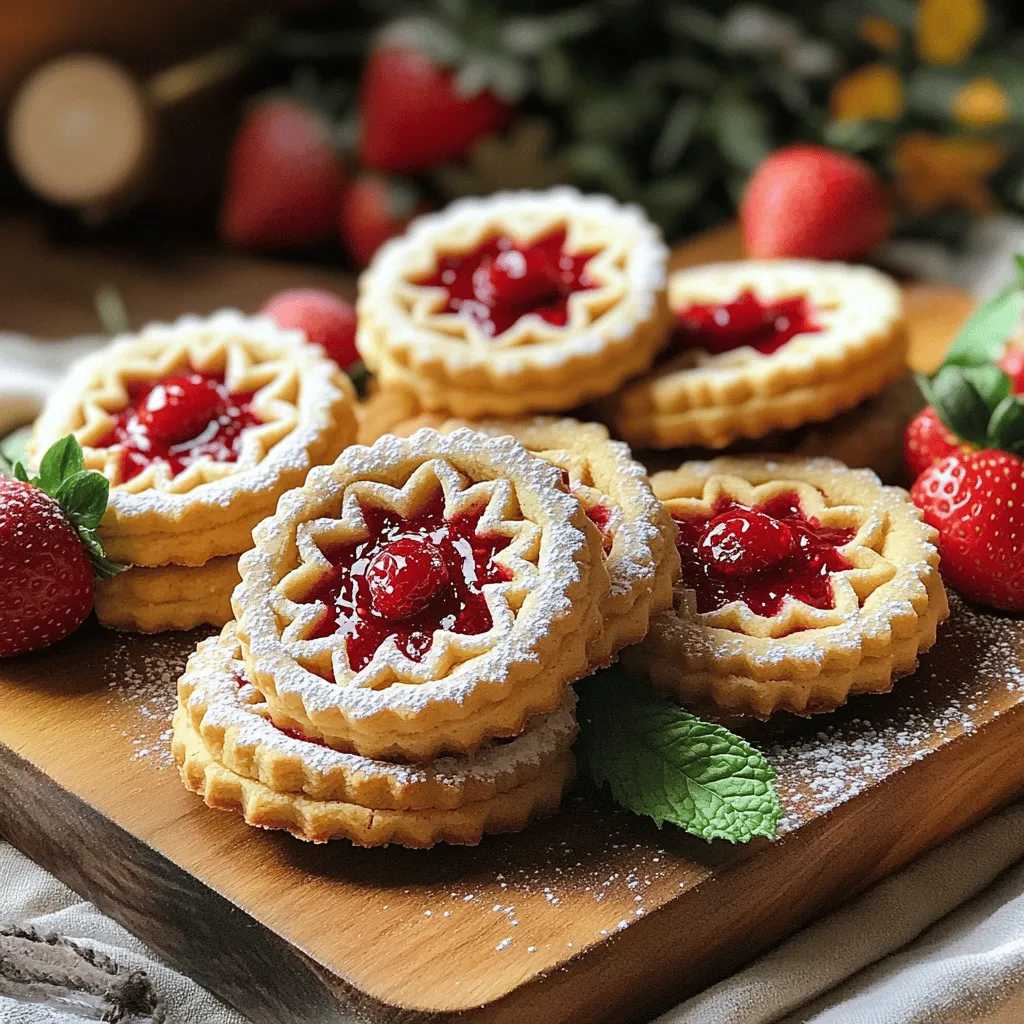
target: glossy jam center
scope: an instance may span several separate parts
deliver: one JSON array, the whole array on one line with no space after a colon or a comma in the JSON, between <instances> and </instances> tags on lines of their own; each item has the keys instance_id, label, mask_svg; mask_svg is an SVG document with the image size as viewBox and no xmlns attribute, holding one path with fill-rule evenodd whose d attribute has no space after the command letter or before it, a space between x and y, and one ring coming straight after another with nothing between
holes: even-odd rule
<instances>
[{"instance_id":1,"label":"glossy jam center","mask_svg":"<svg viewBox=\"0 0 1024 1024\"><path fill-rule=\"evenodd\" d=\"M311 636L345 635L349 666L356 672L369 663L382 643L393 636L398 647L411 661L421 661L432 646L434 630L444 629L470 636L488 631L493 621L482 591L484 585L511 580L510 570L493 559L510 544L510 538L476 531L483 508L447 520L444 516L443 497L439 494L417 516L407 520L394 511L364 505L362 512L369 532L365 539L326 547L323 552L332 566L303 603L322 601L328 609Z\"/></svg>"},{"instance_id":2,"label":"glossy jam center","mask_svg":"<svg viewBox=\"0 0 1024 1024\"><path fill-rule=\"evenodd\" d=\"M773 301L760 300L751 290L745 290L729 303L688 306L677 315L676 336L684 348L699 347L717 355L746 345L764 354L773 353L798 334L820 332L822 328L816 321L814 308L804 295Z\"/></svg>"},{"instance_id":3,"label":"glossy jam center","mask_svg":"<svg viewBox=\"0 0 1024 1024\"><path fill-rule=\"evenodd\" d=\"M227 388L222 375L191 372L157 381L139 381L127 385L129 404L115 415L115 422L106 435L96 442L97 447L121 446L121 481L130 480L156 461L168 464L173 476L204 456L218 462L235 462L239 456L244 429L262 422L252 410L253 392L233 393Z\"/></svg>"},{"instance_id":4,"label":"glossy jam center","mask_svg":"<svg viewBox=\"0 0 1024 1024\"><path fill-rule=\"evenodd\" d=\"M743 601L753 612L766 616L778 614L787 595L816 608L834 608L831 574L852 567L838 549L852 539L857 530L824 527L815 519L804 516L795 493L781 495L764 504L750 509L726 497L718 501L710 515L673 516L679 529L677 544L682 561L683 583L695 590L698 612L711 612L735 600Z\"/></svg>"},{"instance_id":5,"label":"glossy jam center","mask_svg":"<svg viewBox=\"0 0 1024 1024\"><path fill-rule=\"evenodd\" d=\"M598 283L588 276L585 269L594 252L570 253L565 251L566 230L562 227L525 246L518 246L506 235L491 236L470 252L440 256L436 272L413 282L422 287L445 287L449 296L441 312L455 313L474 322L486 336L497 336L511 328L522 316L533 313L554 326L565 326L568 318L568 301L571 294L596 288Z\"/></svg>"}]
</instances>

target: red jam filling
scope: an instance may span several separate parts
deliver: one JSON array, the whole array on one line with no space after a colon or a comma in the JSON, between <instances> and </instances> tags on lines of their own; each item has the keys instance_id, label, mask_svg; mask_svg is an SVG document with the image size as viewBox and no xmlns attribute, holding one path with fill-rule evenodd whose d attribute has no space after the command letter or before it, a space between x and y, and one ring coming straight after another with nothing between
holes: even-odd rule
<instances>
[{"instance_id":1,"label":"red jam filling","mask_svg":"<svg viewBox=\"0 0 1024 1024\"><path fill-rule=\"evenodd\" d=\"M157 381L141 381L128 384L129 405L116 414L114 426L96 443L97 447L122 446L120 480L131 480L156 461L166 463L174 476L203 457L219 462L235 462L239 456L243 431L261 422L252 409L253 392L233 393L227 388L222 374L191 372Z\"/></svg>"},{"instance_id":2,"label":"red jam filling","mask_svg":"<svg viewBox=\"0 0 1024 1024\"><path fill-rule=\"evenodd\" d=\"M602 536L602 544L605 554L609 552L613 544L613 538L610 528L610 524L612 516L612 511L608 506L598 503L586 509L586 515L598 528Z\"/></svg>"},{"instance_id":3,"label":"red jam filling","mask_svg":"<svg viewBox=\"0 0 1024 1024\"><path fill-rule=\"evenodd\" d=\"M417 516L407 520L396 512L365 505L362 510L368 531L366 539L330 546L322 550L332 567L303 602L322 601L328 609L311 636L317 638L339 633L344 634L350 668L357 672L370 662L380 645L393 636L399 649L413 662L421 662L432 646L434 630L443 629L472 636L490 630L493 621L482 591L484 585L511 580L511 572L494 557L510 544L510 537L477 533L482 508L445 520L443 498L440 493Z\"/></svg>"},{"instance_id":4,"label":"red jam filling","mask_svg":"<svg viewBox=\"0 0 1024 1024\"><path fill-rule=\"evenodd\" d=\"M773 301L760 300L751 290L744 290L730 303L688 306L677 314L676 337L684 348L701 347L713 354L721 354L747 345L766 355L775 352L798 334L819 332L823 329L815 320L814 309L806 297L800 296Z\"/></svg>"},{"instance_id":5,"label":"red jam filling","mask_svg":"<svg viewBox=\"0 0 1024 1024\"><path fill-rule=\"evenodd\" d=\"M788 492L751 509L725 497L717 502L710 515L673 516L679 529L678 544L685 584L695 590L698 612L712 612L735 600L743 601L754 613L770 617L779 612L787 595L822 610L835 606L830 574L853 567L837 549L852 540L856 529L825 527L802 513L796 494Z\"/></svg>"},{"instance_id":6,"label":"red jam filling","mask_svg":"<svg viewBox=\"0 0 1024 1024\"><path fill-rule=\"evenodd\" d=\"M585 269L594 252L570 253L565 251L566 229L560 228L525 246L518 246L506 235L489 237L470 252L440 256L436 272L413 282L422 287L444 287L449 295L441 312L455 313L474 322L485 335L494 337L508 330L523 316L533 313L554 326L565 326L568 318L568 301L571 294L596 288L598 283L587 275Z\"/></svg>"}]
</instances>

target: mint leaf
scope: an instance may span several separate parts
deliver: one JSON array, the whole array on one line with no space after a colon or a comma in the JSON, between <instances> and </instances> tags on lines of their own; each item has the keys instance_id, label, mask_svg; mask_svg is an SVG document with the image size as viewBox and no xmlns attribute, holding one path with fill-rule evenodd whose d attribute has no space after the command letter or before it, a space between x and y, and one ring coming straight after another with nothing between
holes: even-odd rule
<instances>
[{"instance_id":1,"label":"mint leaf","mask_svg":"<svg viewBox=\"0 0 1024 1024\"><path fill-rule=\"evenodd\" d=\"M772 781L776 773L759 752L723 727L704 721L683 710L672 698L628 681L617 668L599 672L578 687L580 698L578 713L582 731L578 752L589 774L598 787L607 784L614 799L626 809L652 818L660 827L666 821L708 841L718 838L744 843L756 836L774 837L782 812Z\"/></svg>"},{"instance_id":2,"label":"mint leaf","mask_svg":"<svg viewBox=\"0 0 1024 1024\"><path fill-rule=\"evenodd\" d=\"M95 530L99 525L107 505L109 494L109 481L101 474L95 471L81 470L64 480L53 495L61 506L67 516L76 526L86 530Z\"/></svg>"},{"instance_id":3,"label":"mint leaf","mask_svg":"<svg viewBox=\"0 0 1024 1024\"><path fill-rule=\"evenodd\" d=\"M1006 342L1019 322L1024 308L1024 285L1015 283L1008 286L977 309L961 330L948 353L943 366L975 367L990 364L1002 355Z\"/></svg>"}]
</instances>

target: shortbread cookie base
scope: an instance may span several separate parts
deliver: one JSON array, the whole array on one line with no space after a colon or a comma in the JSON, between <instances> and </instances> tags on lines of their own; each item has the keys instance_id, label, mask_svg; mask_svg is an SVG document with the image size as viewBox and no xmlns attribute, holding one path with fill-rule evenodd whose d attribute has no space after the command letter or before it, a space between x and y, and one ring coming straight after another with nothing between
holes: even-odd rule
<instances>
[{"instance_id":1,"label":"shortbread cookie base","mask_svg":"<svg viewBox=\"0 0 1024 1024\"><path fill-rule=\"evenodd\" d=\"M652 318L636 330L627 346L610 348L604 355L591 358L585 372L556 374L537 371L531 374L503 374L496 369L457 374L404 365L382 352L374 362L374 369L385 387L393 387L413 393L422 410L472 419L487 416L520 416L532 413L551 413L564 412L606 395L650 367L668 335L670 320L667 304L659 297Z\"/></svg>"},{"instance_id":2,"label":"shortbread cookie base","mask_svg":"<svg viewBox=\"0 0 1024 1024\"><path fill-rule=\"evenodd\" d=\"M518 420L450 421L439 429L447 431L463 425L493 437L507 434L569 474L571 479L588 493L598 491L602 499L620 511L621 519L615 526L611 549L607 552L606 561L611 587L602 607L604 627L590 646L592 665L609 665L623 648L640 641L646 634L651 616L671 606L672 587L679 574L679 561L675 546L676 529L667 511L652 493L644 467L634 460L627 445L612 440L602 425L555 417L536 417Z\"/></svg>"},{"instance_id":3,"label":"shortbread cookie base","mask_svg":"<svg viewBox=\"0 0 1024 1024\"><path fill-rule=\"evenodd\" d=\"M669 316L665 290L667 251L660 234L639 208L621 205L604 196L583 196L574 189L562 187L543 192L511 192L457 201L442 212L416 219L405 235L384 244L360 279L358 347L367 365L386 386L399 386L415 395L424 409L468 417L563 411L589 399L612 392L631 376L648 368L667 338ZM525 243L560 227L567 228L567 245L576 252L595 252L586 269L598 286L569 296L568 322L559 328L529 314L497 337L486 337L472 321L439 311L444 302L444 290L412 283L435 270L438 253L473 250L483 239L503 233Z\"/></svg>"},{"instance_id":4,"label":"shortbread cookie base","mask_svg":"<svg viewBox=\"0 0 1024 1024\"><path fill-rule=\"evenodd\" d=\"M246 551L253 526L271 513L281 493L302 483L311 466L332 461L355 437L355 393L351 382L318 346L308 344L302 332L281 330L267 317L247 317L227 309L206 318L187 316L172 324L151 324L138 334L122 337L77 363L50 397L34 427L29 456L36 460L58 439L72 432L81 443L86 468L103 472L111 482L109 503L98 532L108 554L116 560L140 566L202 565L212 558ZM99 445L114 423L115 414L128 403L131 382L164 378L189 368L222 374L232 387L254 393L253 408L260 422L244 430L235 462L198 458L172 476L167 462L156 460L131 479L121 479L121 447Z\"/></svg>"},{"instance_id":5,"label":"shortbread cookie base","mask_svg":"<svg viewBox=\"0 0 1024 1024\"><path fill-rule=\"evenodd\" d=\"M576 735L575 696L570 687L556 713L531 720L521 736L506 743L488 744L467 755L401 765L340 752L281 731L270 721L264 699L246 679L246 670L233 622L227 625L220 636L200 642L178 684L179 702L212 758L234 773L255 780L277 792L389 810L455 809L463 805L492 798L529 782L569 750Z\"/></svg>"},{"instance_id":6,"label":"shortbread cookie base","mask_svg":"<svg viewBox=\"0 0 1024 1024\"><path fill-rule=\"evenodd\" d=\"M765 718L779 709L804 714L835 709L852 693L888 691L895 679L915 670L918 655L934 643L937 624L948 616L948 603L940 575L934 532L902 489L883 486L870 470L850 470L831 459L749 457L686 463L677 471L657 474L652 482L656 494L673 510L713 495L766 487L783 491L815 488L801 493L801 502L824 494L826 510L854 509L863 517L855 541L845 548L853 569L832 575L840 581L834 609L817 611L797 601L787 601L779 615L764 619L737 601L713 612L699 613L684 578L677 586L674 607L653 620L646 640L623 653L623 664L629 674L673 693L699 709Z\"/></svg>"},{"instance_id":7,"label":"shortbread cookie base","mask_svg":"<svg viewBox=\"0 0 1024 1024\"><path fill-rule=\"evenodd\" d=\"M654 387L641 403L633 398L636 393L623 392L600 410L616 434L636 448L669 448L691 446L723 448L740 439L758 439L773 431L793 429L806 423L826 421L881 391L906 373L906 335L902 332L885 348L862 363L852 365L836 377L793 388L778 394L752 394L738 402L678 409L671 400L660 402Z\"/></svg>"},{"instance_id":8,"label":"shortbread cookie base","mask_svg":"<svg viewBox=\"0 0 1024 1024\"><path fill-rule=\"evenodd\" d=\"M219 627L231 620L231 592L240 581L236 554L212 559L199 567L172 565L156 567L131 567L109 581L97 581L95 592L95 610L100 624L116 630L151 633L172 630L188 630L204 624Z\"/></svg>"},{"instance_id":9,"label":"shortbread cookie base","mask_svg":"<svg viewBox=\"0 0 1024 1024\"><path fill-rule=\"evenodd\" d=\"M676 312L694 303L727 302L748 287L768 299L803 293L811 299L822 331L796 336L772 354L762 354L747 346L716 355L697 348L682 351L601 404L600 413L616 434L637 447L663 448L695 445L721 449L739 438L760 438L772 431L826 419L853 406L905 372L907 344L899 290L895 282L871 268L802 260L775 260L714 264L676 272L669 280L669 303Z\"/></svg>"},{"instance_id":10,"label":"shortbread cookie base","mask_svg":"<svg viewBox=\"0 0 1024 1024\"><path fill-rule=\"evenodd\" d=\"M376 758L423 760L442 754L472 751L487 739L519 735L531 717L558 709L567 685L591 672L589 645L602 627L601 607L609 588L600 534L575 498L563 492L559 472L508 437L491 439L465 429L446 435L423 429L407 440L385 435L371 448L351 447L333 466L314 469L303 488L283 497L276 515L254 531L256 547L239 560L243 581L232 597L249 678L266 699L273 721L337 748ZM488 591L492 628L478 638L436 629L431 650L420 662L413 662L387 643L358 672L349 668L342 635L307 640L319 616L317 608L298 599L331 567L315 547L318 530L356 530L359 495L413 512L441 485L447 502L458 504L472 490L475 503L485 503L513 541L502 557L513 578Z\"/></svg>"},{"instance_id":11,"label":"shortbread cookie base","mask_svg":"<svg viewBox=\"0 0 1024 1024\"><path fill-rule=\"evenodd\" d=\"M239 812L248 824L266 829L285 830L300 839L318 844L343 837L358 846L371 847L393 843L412 848L428 848L442 842L454 845L477 845L485 834L520 831L534 818L556 812L576 770L571 752L562 754L535 777L508 791L452 809L380 810L340 801L318 800L292 793L276 793L261 782L234 773L213 758L180 706L174 717L172 751L187 789L201 795L209 807Z\"/></svg>"}]
</instances>

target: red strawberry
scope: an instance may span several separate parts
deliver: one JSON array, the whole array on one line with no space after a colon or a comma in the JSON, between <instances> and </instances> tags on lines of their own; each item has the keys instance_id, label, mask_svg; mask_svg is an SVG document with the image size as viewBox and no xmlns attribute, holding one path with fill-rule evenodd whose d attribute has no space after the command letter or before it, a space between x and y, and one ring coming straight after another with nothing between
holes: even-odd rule
<instances>
[{"instance_id":1,"label":"red strawberry","mask_svg":"<svg viewBox=\"0 0 1024 1024\"><path fill-rule=\"evenodd\" d=\"M966 461L973 453L956 452L925 469L915 481L911 489L911 498L923 511L925 521L940 531L948 519L971 502L974 477Z\"/></svg>"},{"instance_id":2,"label":"red strawberry","mask_svg":"<svg viewBox=\"0 0 1024 1024\"><path fill-rule=\"evenodd\" d=\"M435 65L430 58L415 50L383 42L372 50L364 68L361 87L359 156L362 163L372 169L393 173L420 173L437 165L462 158L479 137L499 131L508 122L510 107L488 90L464 96L456 89L452 73Z\"/></svg>"},{"instance_id":3,"label":"red strawberry","mask_svg":"<svg viewBox=\"0 0 1024 1024\"><path fill-rule=\"evenodd\" d=\"M139 423L144 426L152 437L170 444L177 444L195 437L203 432L220 411L221 396L215 381L198 373L166 379L150 392L137 417Z\"/></svg>"},{"instance_id":4,"label":"red strawberry","mask_svg":"<svg viewBox=\"0 0 1024 1024\"><path fill-rule=\"evenodd\" d=\"M371 561L366 573L373 611L387 619L400 620L422 611L450 581L449 569L441 550L429 540L412 537L401 537L385 545Z\"/></svg>"},{"instance_id":5,"label":"red strawberry","mask_svg":"<svg viewBox=\"0 0 1024 1024\"><path fill-rule=\"evenodd\" d=\"M358 265L365 266L379 247L390 238L403 232L417 210L415 195L402 183L395 182L381 176L368 174L362 176L352 183L342 197L338 218L339 230L348 250Z\"/></svg>"},{"instance_id":6,"label":"red strawberry","mask_svg":"<svg viewBox=\"0 0 1024 1024\"><path fill-rule=\"evenodd\" d=\"M737 576L757 572L790 556L796 548L796 538L788 525L764 513L750 509L736 509L721 514L710 522L699 544L699 553L702 560L724 576Z\"/></svg>"},{"instance_id":7,"label":"red strawberry","mask_svg":"<svg viewBox=\"0 0 1024 1024\"><path fill-rule=\"evenodd\" d=\"M225 241L235 245L259 247L301 247L327 240L333 236L336 210L343 181L342 164L330 141L327 127L313 111L293 100L282 97L267 99L252 110L237 131L229 158L226 187L220 213L220 232Z\"/></svg>"},{"instance_id":8,"label":"red strawberry","mask_svg":"<svg viewBox=\"0 0 1024 1024\"><path fill-rule=\"evenodd\" d=\"M321 346L342 370L346 370L359 359L355 344L357 321L355 310L350 303L332 293L316 289L290 289L272 296L262 307L261 312L271 317L281 328L302 330L310 342Z\"/></svg>"},{"instance_id":9,"label":"red strawberry","mask_svg":"<svg viewBox=\"0 0 1024 1024\"><path fill-rule=\"evenodd\" d=\"M909 477L912 482L926 469L959 450L964 452L972 450L972 446L960 441L942 422L933 407L929 405L910 421L904 434L904 455Z\"/></svg>"},{"instance_id":10,"label":"red strawberry","mask_svg":"<svg viewBox=\"0 0 1024 1024\"><path fill-rule=\"evenodd\" d=\"M0 585L4 593L4 611L0 618L0 657L13 656L44 647L66 637L78 628L89 614L93 606L94 586L92 566L78 534L55 500L36 486L0 476Z\"/></svg>"},{"instance_id":11,"label":"red strawberry","mask_svg":"<svg viewBox=\"0 0 1024 1024\"><path fill-rule=\"evenodd\" d=\"M750 178L741 204L740 215L747 255L760 258L801 257L824 259L858 259L888 236L891 222L891 206L882 183L870 166L862 160L821 146L795 145L779 149L765 160Z\"/></svg>"},{"instance_id":12,"label":"red strawberry","mask_svg":"<svg viewBox=\"0 0 1024 1024\"><path fill-rule=\"evenodd\" d=\"M925 518L939 529L939 547L943 575L952 586L968 598L997 608L1014 611L1024 611L1024 510L1020 504L1024 491L1024 461L1011 453L988 449L961 457L953 455L924 473L915 485L913 494L916 501L922 488L938 491L938 497L928 495L932 503L925 511Z\"/></svg>"}]
</instances>

